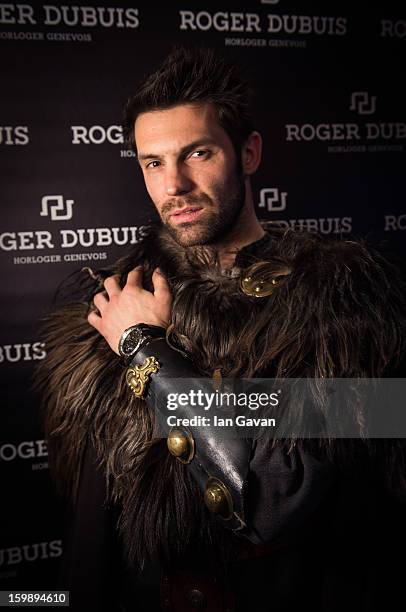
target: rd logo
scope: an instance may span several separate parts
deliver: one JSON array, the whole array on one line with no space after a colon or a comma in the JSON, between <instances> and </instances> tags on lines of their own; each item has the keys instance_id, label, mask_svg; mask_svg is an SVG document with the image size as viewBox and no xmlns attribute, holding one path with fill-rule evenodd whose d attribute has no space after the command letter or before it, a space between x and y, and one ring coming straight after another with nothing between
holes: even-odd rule
<instances>
[{"instance_id":1,"label":"rd logo","mask_svg":"<svg viewBox=\"0 0 406 612\"><path fill-rule=\"evenodd\" d=\"M287 192L279 192L279 188L265 188L260 190L260 197L259 208L267 208L268 211L282 211L286 209Z\"/></svg>"},{"instance_id":2,"label":"rd logo","mask_svg":"<svg viewBox=\"0 0 406 612\"><path fill-rule=\"evenodd\" d=\"M376 110L376 96L369 96L369 92L353 92L351 95L351 99L350 110L354 111L361 115L373 114Z\"/></svg>"},{"instance_id":3,"label":"rd logo","mask_svg":"<svg viewBox=\"0 0 406 612\"><path fill-rule=\"evenodd\" d=\"M40 216L46 216L50 215L52 221L67 220L71 219L73 215L73 206L74 200L68 199L66 201L62 195L54 195L50 196L44 196L42 199Z\"/></svg>"}]
</instances>

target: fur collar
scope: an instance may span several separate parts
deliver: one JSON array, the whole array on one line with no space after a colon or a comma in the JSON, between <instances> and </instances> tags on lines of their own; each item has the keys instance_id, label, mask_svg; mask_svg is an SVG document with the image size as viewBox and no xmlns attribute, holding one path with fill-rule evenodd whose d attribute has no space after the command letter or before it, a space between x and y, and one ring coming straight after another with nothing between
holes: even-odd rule
<instances>
[{"instance_id":1,"label":"fur collar","mask_svg":"<svg viewBox=\"0 0 406 612\"><path fill-rule=\"evenodd\" d=\"M263 239L238 252L234 273L221 271L216 250L208 246L184 248L178 246L164 228L152 228L142 243L108 270L99 270L100 278L118 272L123 286L128 272L142 262L146 289L151 287L151 273L158 265L169 281L174 297L171 339L190 355L201 374L211 376L219 367L224 375L236 376L329 377L379 377L395 364L403 353L406 315L400 277L394 267L361 243L341 240L335 241L312 234L273 230ZM127 391L122 363L86 320L89 304L101 285L87 278L85 283L76 279L76 291L80 289L81 297L55 310L45 321L44 336L48 353L37 374L37 381L42 390L46 434L49 441L51 461L59 483L68 496L77 496L81 463L87 439L92 444L105 471L110 501L121 509L120 526L129 556L139 564L158 554L165 559L181 554L197 538L210 544L217 533L206 512L198 491L185 468L166 451L166 440L153 440L154 418L145 405ZM266 261L273 273L289 269L284 282L269 298L248 298L239 288L239 270L257 261ZM337 451L337 445L326 444L324 450L329 457ZM354 414L354 420L361 423L360 414ZM347 445L343 453L350 462Z\"/></svg>"}]
</instances>

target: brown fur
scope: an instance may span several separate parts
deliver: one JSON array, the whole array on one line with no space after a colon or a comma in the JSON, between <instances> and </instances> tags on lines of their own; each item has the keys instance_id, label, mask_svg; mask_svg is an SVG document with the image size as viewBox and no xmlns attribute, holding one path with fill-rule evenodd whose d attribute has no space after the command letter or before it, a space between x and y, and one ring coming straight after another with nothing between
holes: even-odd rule
<instances>
[{"instance_id":1,"label":"brown fur","mask_svg":"<svg viewBox=\"0 0 406 612\"><path fill-rule=\"evenodd\" d=\"M111 271L101 271L102 276L118 272L123 286L129 269L143 262L145 286L151 289L151 271L158 265L170 283L174 298L170 342L188 353L201 374L210 376L220 367L223 376L259 376L316 378L331 377L378 377L394 371L403 355L406 314L400 277L395 267L359 242L326 240L316 235L273 230L274 239L267 250L250 261L268 261L271 272L291 271L271 297L260 299L246 297L239 288L239 279L221 272L215 250L210 247L180 248L164 230L154 230L132 254L119 260ZM43 393L46 433L57 481L66 494L74 498L78 490L80 467L86 440L90 440L106 473L110 500L121 508L120 526L129 555L139 563L157 554L165 559L181 554L194 541L205 541L207 545L220 536L210 521L188 471L167 452L165 441L152 439L154 419L144 402L136 399L125 385L123 366L101 336L89 326L86 319L92 295L101 288L94 282L82 300L57 309L46 321L45 339L49 355L38 372L38 381ZM323 449L331 460L341 445L326 441ZM363 416L355 405L352 417L362 431ZM349 463L352 459L350 441L346 441L342 455ZM384 455L389 463L395 459L395 450Z\"/></svg>"}]
</instances>

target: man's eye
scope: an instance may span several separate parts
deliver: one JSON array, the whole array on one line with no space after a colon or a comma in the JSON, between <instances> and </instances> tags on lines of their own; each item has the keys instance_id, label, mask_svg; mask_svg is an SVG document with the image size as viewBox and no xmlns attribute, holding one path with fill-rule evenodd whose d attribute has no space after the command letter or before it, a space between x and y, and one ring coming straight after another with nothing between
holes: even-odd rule
<instances>
[{"instance_id":1,"label":"man's eye","mask_svg":"<svg viewBox=\"0 0 406 612\"><path fill-rule=\"evenodd\" d=\"M198 151L194 151L191 155L191 157L198 158L207 157L209 153L207 150L196 150Z\"/></svg>"},{"instance_id":2,"label":"man's eye","mask_svg":"<svg viewBox=\"0 0 406 612\"><path fill-rule=\"evenodd\" d=\"M160 164L161 163L157 160L152 160L154 161L149 162L146 164L146 168L155 168L159 166Z\"/></svg>"}]
</instances>

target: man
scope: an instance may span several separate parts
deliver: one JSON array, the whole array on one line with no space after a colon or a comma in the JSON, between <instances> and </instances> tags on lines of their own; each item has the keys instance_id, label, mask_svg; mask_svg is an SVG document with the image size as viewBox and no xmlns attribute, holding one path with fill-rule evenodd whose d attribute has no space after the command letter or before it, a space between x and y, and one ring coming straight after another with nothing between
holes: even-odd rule
<instances>
[{"instance_id":1,"label":"man","mask_svg":"<svg viewBox=\"0 0 406 612\"><path fill-rule=\"evenodd\" d=\"M397 450L350 440L300 440L292 435L276 442L266 436L228 438L206 427L165 427L163 397L179 391L179 378L196 381L208 390L225 378L271 377L316 379L393 376L403 353L405 313L401 282L397 270L377 254L354 242L329 241L304 233L264 231L255 214L250 179L261 161L261 139L252 122L248 90L236 67L209 51L177 49L139 87L126 106L125 133L135 149L147 188L161 221L134 252L118 261L112 270L99 272L85 299L60 309L50 317L47 330L49 356L40 373L46 408L46 430L58 483L72 500L71 528L67 534L64 573L61 585L72 590L72 605L78 609L165 610L292 610L301 604L316 610L381 610L383 590L398 586L388 539L395 535L393 526L371 533L378 516L395 519L400 507L386 491L400 492L401 469L392 465L392 480L386 474ZM363 407L354 405L350 416L358 437L363 434ZM189 419L198 412L189 404L178 413ZM316 400L311 409L318 419L326 417Z\"/></svg>"}]
</instances>

